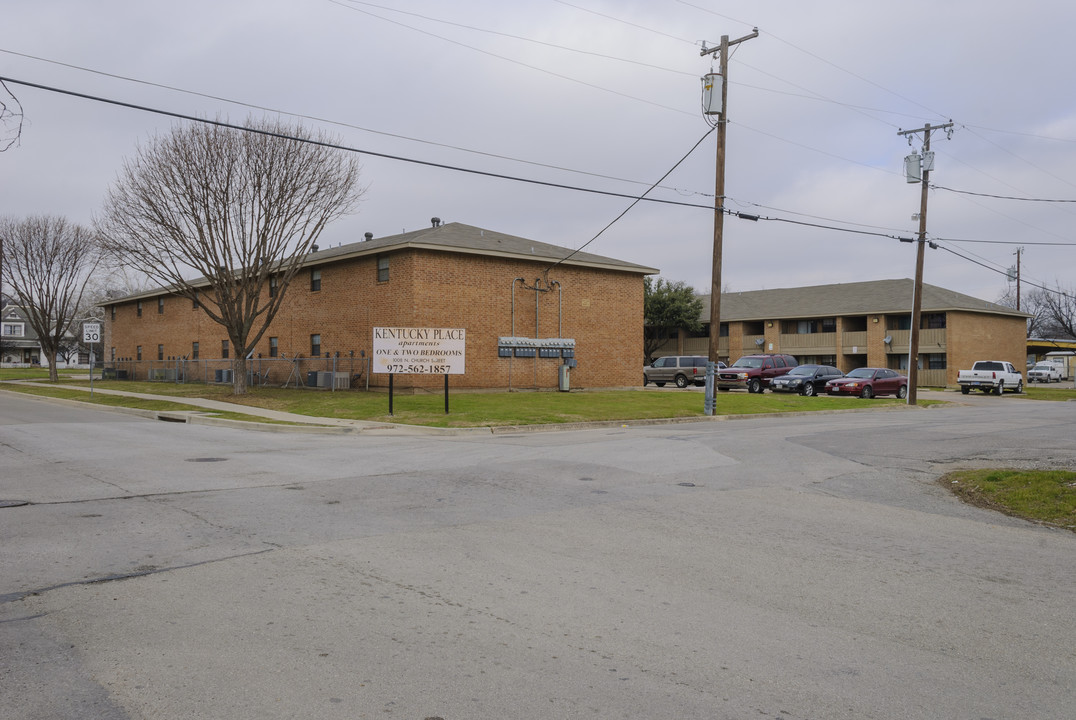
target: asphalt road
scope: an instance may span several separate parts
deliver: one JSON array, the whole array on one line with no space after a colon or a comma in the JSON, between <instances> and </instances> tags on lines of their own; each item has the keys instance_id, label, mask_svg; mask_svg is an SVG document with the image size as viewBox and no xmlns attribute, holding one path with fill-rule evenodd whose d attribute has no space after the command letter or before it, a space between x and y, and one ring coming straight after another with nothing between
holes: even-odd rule
<instances>
[{"instance_id":1,"label":"asphalt road","mask_svg":"<svg viewBox=\"0 0 1076 720\"><path fill-rule=\"evenodd\" d=\"M23 500L28 505L0 508L0 718L10 719L321 718L495 719L520 718L1019 719L1072 717L1076 682L1076 533L1033 525L959 503L936 480L949 469L980 466L1076 467L1076 404L1037 402L1009 395L945 407L489 436L296 435L158 422L103 411L68 408L0 393L0 500Z\"/></svg>"}]
</instances>

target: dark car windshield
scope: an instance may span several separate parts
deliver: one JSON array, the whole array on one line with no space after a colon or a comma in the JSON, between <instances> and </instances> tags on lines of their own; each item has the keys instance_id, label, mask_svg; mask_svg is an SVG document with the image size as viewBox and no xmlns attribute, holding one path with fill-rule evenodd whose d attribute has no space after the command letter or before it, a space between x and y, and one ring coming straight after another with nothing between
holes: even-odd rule
<instances>
[{"instance_id":1,"label":"dark car windshield","mask_svg":"<svg viewBox=\"0 0 1076 720\"><path fill-rule=\"evenodd\" d=\"M792 369L788 374L792 376L814 376L818 366L804 365Z\"/></svg>"},{"instance_id":2,"label":"dark car windshield","mask_svg":"<svg viewBox=\"0 0 1076 720\"><path fill-rule=\"evenodd\" d=\"M853 378L873 378L875 370L868 368L859 368L850 372L846 377Z\"/></svg>"},{"instance_id":3,"label":"dark car windshield","mask_svg":"<svg viewBox=\"0 0 1076 720\"><path fill-rule=\"evenodd\" d=\"M763 358L751 357L744 357L737 360L731 367L752 368L760 368L763 363Z\"/></svg>"}]
</instances>

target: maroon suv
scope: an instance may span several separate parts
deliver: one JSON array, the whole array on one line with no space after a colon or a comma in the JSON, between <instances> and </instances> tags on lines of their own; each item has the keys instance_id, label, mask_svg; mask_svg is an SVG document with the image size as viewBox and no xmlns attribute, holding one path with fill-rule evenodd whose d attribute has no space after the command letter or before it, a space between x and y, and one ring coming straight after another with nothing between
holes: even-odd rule
<instances>
[{"instance_id":1,"label":"maroon suv","mask_svg":"<svg viewBox=\"0 0 1076 720\"><path fill-rule=\"evenodd\" d=\"M719 371L716 384L719 390L728 390L736 388L745 388L752 393L761 393L769 386L772 379L787 373L798 364L794 356L782 354L760 354L743 356L730 366Z\"/></svg>"}]
</instances>

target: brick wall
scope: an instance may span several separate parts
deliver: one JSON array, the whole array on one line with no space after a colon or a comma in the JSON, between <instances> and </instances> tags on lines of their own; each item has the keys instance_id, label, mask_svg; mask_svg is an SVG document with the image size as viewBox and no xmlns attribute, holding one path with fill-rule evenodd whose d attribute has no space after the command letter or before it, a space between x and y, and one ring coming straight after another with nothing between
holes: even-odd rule
<instances>
[{"instance_id":1,"label":"brick wall","mask_svg":"<svg viewBox=\"0 0 1076 720\"><path fill-rule=\"evenodd\" d=\"M515 336L575 338L577 367L570 372L572 388L637 386L642 348L643 278L641 274L562 265L545 273L548 263L484 255L405 249L387 252L389 280L379 282L376 256L348 259L320 265L321 290L310 291L310 268L300 271L286 290L284 305L253 352L268 358L271 337L277 338L279 351L290 357L311 355L311 334L320 334L321 353L371 355L373 326L461 327L467 330L466 375L450 376L450 387L481 388L548 389L557 387L559 358L498 358L497 337L513 335L513 287ZM158 343L164 345L164 357L188 355L197 340L201 358L220 357L223 329L184 298L165 296L164 313L158 315L156 298L143 299L142 317L136 317L136 302L116 304L114 323L106 312L106 361L113 346L117 357L135 357L137 345L143 346L143 359L156 359ZM399 375L393 380L396 389L442 387L444 376ZM369 379L372 387L388 385L388 376L376 374ZM524 289L516 278L533 288L540 277L542 292Z\"/></svg>"}]
</instances>

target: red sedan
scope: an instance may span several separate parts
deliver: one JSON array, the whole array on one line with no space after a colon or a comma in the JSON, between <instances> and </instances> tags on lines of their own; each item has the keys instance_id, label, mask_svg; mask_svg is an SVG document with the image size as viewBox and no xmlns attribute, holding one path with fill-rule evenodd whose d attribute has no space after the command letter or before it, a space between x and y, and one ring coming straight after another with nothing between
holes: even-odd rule
<instances>
[{"instance_id":1,"label":"red sedan","mask_svg":"<svg viewBox=\"0 0 1076 720\"><path fill-rule=\"evenodd\" d=\"M867 398L884 395L895 395L902 399L907 396L908 378L892 370L884 368L859 368L852 371L843 377L827 382L826 387L826 392L831 395L851 395Z\"/></svg>"}]
</instances>

